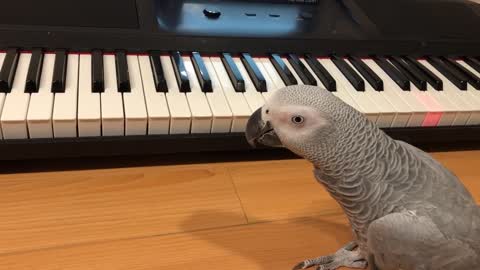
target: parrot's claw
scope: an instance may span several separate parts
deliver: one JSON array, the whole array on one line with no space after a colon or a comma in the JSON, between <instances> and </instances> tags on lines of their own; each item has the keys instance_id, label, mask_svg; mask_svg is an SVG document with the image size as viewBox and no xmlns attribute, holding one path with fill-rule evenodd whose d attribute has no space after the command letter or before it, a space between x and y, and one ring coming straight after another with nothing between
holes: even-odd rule
<instances>
[{"instance_id":1,"label":"parrot's claw","mask_svg":"<svg viewBox=\"0 0 480 270\"><path fill-rule=\"evenodd\" d=\"M334 270L340 267L346 267L366 269L367 265L367 260L361 255L359 250L354 250L357 246L353 241L341 249L334 254L306 260L296 265L292 270L297 270L309 268L317 265L317 270Z\"/></svg>"}]
</instances>

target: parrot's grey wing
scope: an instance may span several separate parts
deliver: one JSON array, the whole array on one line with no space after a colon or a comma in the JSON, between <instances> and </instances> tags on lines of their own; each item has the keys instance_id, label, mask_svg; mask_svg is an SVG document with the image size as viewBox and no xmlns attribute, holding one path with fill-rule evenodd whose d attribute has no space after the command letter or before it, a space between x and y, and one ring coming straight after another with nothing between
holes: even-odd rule
<instances>
[{"instance_id":1,"label":"parrot's grey wing","mask_svg":"<svg viewBox=\"0 0 480 270\"><path fill-rule=\"evenodd\" d=\"M385 216L371 223L368 229L368 248L374 264L379 270L392 270L396 269L411 270L446 270L477 269L480 262L478 251L476 251L468 244L453 237L446 237L433 221L429 217L417 215L414 211L404 211L406 212L393 213Z\"/></svg>"}]
</instances>

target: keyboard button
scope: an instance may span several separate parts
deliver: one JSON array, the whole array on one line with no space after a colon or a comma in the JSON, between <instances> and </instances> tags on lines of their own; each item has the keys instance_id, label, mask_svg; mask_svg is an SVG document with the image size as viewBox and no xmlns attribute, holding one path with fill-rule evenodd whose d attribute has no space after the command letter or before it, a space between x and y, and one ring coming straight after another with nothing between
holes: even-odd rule
<instances>
[{"instance_id":1,"label":"keyboard button","mask_svg":"<svg viewBox=\"0 0 480 270\"><path fill-rule=\"evenodd\" d=\"M94 93L92 90L92 58L91 54L80 54L79 60L78 91L78 137L92 137L101 136L101 112L100 93Z\"/></svg>"},{"instance_id":2,"label":"keyboard button","mask_svg":"<svg viewBox=\"0 0 480 270\"><path fill-rule=\"evenodd\" d=\"M382 84L384 84L383 91L380 92L376 91L373 94L382 96L392 107L392 111L394 111L396 115L392 121L391 127L407 127L409 123L414 116L414 112L410 106L399 95L398 91L394 90L389 84L384 83L388 76L381 69L372 59L365 59L361 61L370 69L382 79ZM395 84L394 87L399 88ZM393 81L390 83L394 84Z\"/></svg>"},{"instance_id":3,"label":"keyboard button","mask_svg":"<svg viewBox=\"0 0 480 270\"><path fill-rule=\"evenodd\" d=\"M272 54L270 57L271 62L282 79L285 85L287 86L294 85L298 84L297 80L281 57L277 54Z\"/></svg>"},{"instance_id":4,"label":"keyboard button","mask_svg":"<svg viewBox=\"0 0 480 270\"><path fill-rule=\"evenodd\" d=\"M394 56L389 59L392 64L401 72L402 72L404 76L420 90L426 90L427 88L427 84L426 80L422 79L420 75L413 70L409 64L404 61L400 57L396 57Z\"/></svg>"},{"instance_id":5,"label":"keyboard button","mask_svg":"<svg viewBox=\"0 0 480 270\"><path fill-rule=\"evenodd\" d=\"M55 58L55 54L48 53L44 56L41 78L39 85L39 91L31 94L27 116L27 120L29 135L30 138L53 138L52 113L53 109L54 95L51 90L54 68ZM32 58L33 60L33 53Z\"/></svg>"},{"instance_id":6,"label":"keyboard button","mask_svg":"<svg viewBox=\"0 0 480 270\"><path fill-rule=\"evenodd\" d=\"M191 91L190 87L190 83L181 54L181 53L177 51L172 53L171 58L175 75L179 90L184 93L189 92Z\"/></svg>"},{"instance_id":7,"label":"keyboard button","mask_svg":"<svg viewBox=\"0 0 480 270\"><path fill-rule=\"evenodd\" d=\"M169 91L166 93L166 97L169 109L171 115L170 134L186 134L190 133L191 119L191 114L187 99L185 93L181 92L177 80L174 69L173 58L174 57L164 56L162 54L161 59L162 66L164 69L165 78L169 87ZM187 77L187 83L188 81L188 75Z\"/></svg>"},{"instance_id":8,"label":"keyboard button","mask_svg":"<svg viewBox=\"0 0 480 270\"><path fill-rule=\"evenodd\" d=\"M456 62L457 61L452 60L447 58L446 61L449 64L453 67L460 73L461 73L468 83L474 87L475 89L480 90L480 78L473 73L472 72Z\"/></svg>"},{"instance_id":9,"label":"keyboard button","mask_svg":"<svg viewBox=\"0 0 480 270\"><path fill-rule=\"evenodd\" d=\"M6 95L5 102L1 117L1 123L3 131L3 135L4 139L28 139L27 124L26 119L30 97L30 93L25 93L26 78L31 57L31 53L21 53L18 60L18 64L10 93Z\"/></svg>"},{"instance_id":10,"label":"keyboard button","mask_svg":"<svg viewBox=\"0 0 480 270\"><path fill-rule=\"evenodd\" d=\"M393 103L396 107L399 112L399 115L406 115L406 111L410 113L410 116L407 122L406 127L420 127L424 123L427 118L428 109L415 95L416 93L421 91L414 89L410 91L406 91L400 88L400 87L380 66L375 60L370 60L366 61L370 68L378 74L383 79L384 83L384 93L389 95L393 100L398 101Z\"/></svg>"},{"instance_id":11,"label":"keyboard button","mask_svg":"<svg viewBox=\"0 0 480 270\"><path fill-rule=\"evenodd\" d=\"M160 53L158 52L152 52L149 57L150 61L151 69L153 73L153 77L156 91L165 93L168 92L168 86L165 77L162 65L160 58Z\"/></svg>"},{"instance_id":12,"label":"keyboard button","mask_svg":"<svg viewBox=\"0 0 480 270\"><path fill-rule=\"evenodd\" d=\"M102 56L102 67L103 65L102 77L104 90L100 93L101 109L102 136L122 136L125 134L124 129L125 124L124 113L124 106L122 96L118 89L115 54L106 54ZM91 67L95 69L95 64Z\"/></svg>"},{"instance_id":13,"label":"keyboard button","mask_svg":"<svg viewBox=\"0 0 480 270\"><path fill-rule=\"evenodd\" d=\"M103 55L102 51L98 50L94 50L92 53L92 91L96 93L100 93L104 92L105 88L104 75L104 70Z\"/></svg>"},{"instance_id":14,"label":"keyboard button","mask_svg":"<svg viewBox=\"0 0 480 270\"><path fill-rule=\"evenodd\" d=\"M319 58L319 60L323 66L327 69L330 74L336 78L337 84L337 96L341 96L343 100L353 107L358 111L364 114L368 119L375 124L380 117L380 112L376 105L365 95L363 91L356 90L346 77L334 63L331 59L323 59Z\"/></svg>"},{"instance_id":15,"label":"keyboard button","mask_svg":"<svg viewBox=\"0 0 480 270\"><path fill-rule=\"evenodd\" d=\"M263 97L262 93L258 92L249 77L247 72L242 63L240 57L234 57L233 60L235 64L236 64L241 75L244 79L245 87L245 92L243 93L252 112L256 110L260 107L264 105L265 101Z\"/></svg>"},{"instance_id":16,"label":"keyboard button","mask_svg":"<svg viewBox=\"0 0 480 270\"><path fill-rule=\"evenodd\" d=\"M335 56L331 56L331 60L355 89L358 91L364 91L365 89L365 83L363 79L353 70L351 66L347 64L343 58L333 55Z\"/></svg>"},{"instance_id":17,"label":"keyboard button","mask_svg":"<svg viewBox=\"0 0 480 270\"><path fill-rule=\"evenodd\" d=\"M353 66L358 71L360 75L364 77L367 81L373 88L374 90L379 91L383 91L383 83L382 79L365 64L360 58L353 56L349 56L348 59Z\"/></svg>"},{"instance_id":18,"label":"keyboard button","mask_svg":"<svg viewBox=\"0 0 480 270\"><path fill-rule=\"evenodd\" d=\"M27 79L25 88L25 92L32 93L38 92L39 88L41 73L42 73L43 57L43 53L41 49L34 49L32 52L31 63L30 61L29 69L27 75Z\"/></svg>"},{"instance_id":19,"label":"keyboard button","mask_svg":"<svg viewBox=\"0 0 480 270\"><path fill-rule=\"evenodd\" d=\"M306 55L305 59L309 66L316 76L328 91L332 92L336 91L336 83L335 79L334 79L317 59L310 55Z\"/></svg>"},{"instance_id":20,"label":"keyboard button","mask_svg":"<svg viewBox=\"0 0 480 270\"><path fill-rule=\"evenodd\" d=\"M451 102L454 106L453 110L457 113L454 118L449 125L458 125L462 126L466 124L472 113L475 113L475 108L473 103L472 105L470 94L467 90L461 91L441 74L438 69L437 69L426 60L419 60L419 62L432 71L436 75L444 82L443 89L442 91L426 91L437 95L441 94L444 98L444 103ZM447 125L441 123L438 125Z\"/></svg>"},{"instance_id":21,"label":"keyboard button","mask_svg":"<svg viewBox=\"0 0 480 270\"><path fill-rule=\"evenodd\" d=\"M247 53L243 53L241 57L242 62L244 65L257 91L262 92L266 92L267 90L266 80L264 76L260 70L258 66L252 57Z\"/></svg>"},{"instance_id":22,"label":"keyboard button","mask_svg":"<svg viewBox=\"0 0 480 270\"><path fill-rule=\"evenodd\" d=\"M458 89L462 90L466 90L467 88L467 81L462 79L458 77L451 67L447 65L441 59L437 57L427 57L427 61L441 73L445 77L455 85Z\"/></svg>"},{"instance_id":23,"label":"keyboard button","mask_svg":"<svg viewBox=\"0 0 480 270\"><path fill-rule=\"evenodd\" d=\"M205 93L203 93L198 82L192 62L191 58L184 55L183 59L187 73L190 83L191 88L191 92L186 93L188 103L189 103L191 114L192 112L192 118L191 133L210 133L212 126L212 118L213 116L206 98Z\"/></svg>"},{"instance_id":24,"label":"keyboard button","mask_svg":"<svg viewBox=\"0 0 480 270\"><path fill-rule=\"evenodd\" d=\"M248 119L252 113L252 112L242 92L237 92L233 87L226 70L220 57L210 57L210 61L221 86L221 88L229 105L233 115L232 125L231 128L231 132L244 132Z\"/></svg>"},{"instance_id":25,"label":"keyboard button","mask_svg":"<svg viewBox=\"0 0 480 270\"><path fill-rule=\"evenodd\" d=\"M79 74L79 54L69 54L67 62L67 70L65 92L63 93L55 94L53 109L53 130L55 138L76 137L77 135L77 102L79 93L78 89L79 83L78 84ZM87 103L84 107L88 107Z\"/></svg>"},{"instance_id":26,"label":"keyboard button","mask_svg":"<svg viewBox=\"0 0 480 270\"><path fill-rule=\"evenodd\" d=\"M405 75L396 68L384 57L380 57L376 56L378 57L373 57L373 59L376 63L401 89L406 91L411 89L410 88L410 84L409 80L405 77Z\"/></svg>"},{"instance_id":27,"label":"keyboard button","mask_svg":"<svg viewBox=\"0 0 480 270\"><path fill-rule=\"evenodd\" d=\"M125 136L134 135L147 135L147 125L148 121L143 88L138 60L138 55L127 55L127 65L129 76L130 91L122 93L123 97L125 116Z\"/></svg>"},{"instance_id":28,"label":"keyboard button","mask_svg":"<svg viewBox=\"0 0 480 270\"><path fill-rule=\"evenodd\" d=\"M465 64L466 63L475 70L480 73L480 60L477 59L472 57L465 57L464 60Z\"/></svg>"},{"instance_id":29,"label":"keyboard button","mask_svg":"<svg viewBox=\"0 0 480 270\"><path fill-rule=\"evenodd\" d=\"M389 101L385 99L385 95L382 91L378 91L373 88L369 83L366 82L364 92L354 91L352 96L354 96L356 101L359 96L365 99L365 100L360 99L359 102L363 102L364 106L368 106L366 100L368 99L374 106L379 115L375 124L380 127L390 127L396 125L401 125L404 123L394 123L394 121L397 116L397 112L394 107ZM355 72L360 72L352 65L346 61L346 64L350 66ZM360 75L362 80L366 79Z\"/></svg>"},{"instance_id":30,"label":"keyboard button","mask_svg":"<svg viewBox=\"0 0 480 270\"><path fill-rule=\"evenodd\" d=\"M378 116L376 114L366 113L363 109L352 97L347 91L346 87L343 86L344 81L342 79L342 74L335 65L330 59L331 58L317 58L317 61L321 63L325 68L328 72L330 74L336 79L336 86L337 91L331 93L353 108L359 112L364 114L371 121L375 122ZM352 86L348 83L349 87Z\"/></svg>"},{"instance_id":31,"label":"keyboard button","mask_svg":"<svg viewBox=\"0 0 480 270\"><path fill-rule=\"evenodd\" d=\"M258 63L259 68L261 66L260 63L262 64L265 70L266 71L261 73L266 74L268 74L271 80L272 85L267 82L267 92L274 92L279 89L283 88L286 86L279 74L277 72L271 61L266 57L260 57L258 58L254 58L255 62Z\"/></svg>"},{"instance_id":32,"label":"keyboard button","mask_svg":"<svg viewBox=\"0 0 480 270\"><path fill-rule=\"evenodd\" d=\"M265 59L270 64L269 68L272 68L274 73L276 73L275 69L271 63L272 62L269 62L267 58L264 58L256 57L251 59L253 59L253 60L256 64L264 79L265 79L265 83L266 91L261 93L264 99L264 100L268 100L274 93L278 89L276 85L276 84L269 74L269 72L262 61L262 59ZM283 82L279 76L278 79L283 85Z\"/></svg>"},{"instance_id":33,"label":"keyboard button","mask_svg":"<svg viewBox=\"0 0 480 270\"><path fill-rule=\"evenodd\" d=\"M65 90L65 85L66 71L67 65L66 67L67 59L67 54L65 50L57 50L55 53L55 60L51 90L54 93L63 93Z\"/></svg>"},{"instance_id":34,"label":"keyboard button","mask_svg":"<svg viewBox=\"0 0 480 270\"><path fill-rule=\"evenodd\" d=\"M302 61L301 62L299 58L297 55L293 54L288 54L288 58L287 56L288 61L293 68L293 69L299 77L304 84L309 85L317 85L317 83L315 79L308 69L306 67Z\"/></svg>"},{"instance_id":35,"label":"keyboard button","mask_svg":"<svg viewBox=\"0 0 480 270\"><path fill-rule=\"evenodd\" d=\"M142 55L138 56L146 104L148 119L148 135L165 134L169 134L170 115L165 93L161 91L157 93L157 85L154 79L155 73L154 69L152 69L152 64L153 60L161 66L160 57L159 55L155 56L151 55L149 56ZM164 79L163 69L162 67L162 76ZM167 88L166 81L165 82L165 88Z\"/></svg>"},{"instance_id":36,"label":"keyboard button","mask_svg":"<svg viewBox=\"0 0 480 270\"><path fill-rule=\"evenodd\" d=\"M131 85L128 66L126 53L123 51L117 51L115 54L116 71L117 85L118 91L122 93L131 91Z\"/></svg>"},{"instance_id":37,"label":"keyboard button","mask_svg":"<svg viewBox=\"0 0 480 270\"><path fill-rule=\"evenodd\" d=\"M212 124L211 133L229 133L231 130L233 118L233 114L230 108L223 92L222 87L216 74L210 58L206 57L202 57L207 71L210 76L212 84L212 91L205 94L207 99L210 106L213 117Z\"/></svg>"},{"instance_id":38,"label":"keyboard button","mask_svg":"<svg viewBox=\"0 0 480 270\"><path fill-rule=\"evenodd\" d=\"M480 91L474 89L468 85L467 88L467 92L474 98L470 100L473 103L476 110L477 111L473 112L471 116L467 122L466 125L480 125L480 112L478 112L480 109ZM457 63L465 68L474 74L478 77L480 77L480 72L476 71L476 70L466 63L466 61L460 60L456 60Z\"/></svg>"},{"instance_id":39,"label":"keyboard button","mask_svg":"<svg viewBox=\"0 0 480 270\"><path fill-rule=\"evenodd\" d=\"M423 65L416 60L415 58L407 56L405 59L410 65L415 67L424 75L427 82L436 90L442 90L443 88L443 84L442 80L431 71Z\"/></svg>"},{"instance_id":40,"label":"keyboard button","mask_svg":"<svg viewBox=\"0 0 480 270\"><path fill-rule=\"evenodd\" d=\"M239 70L232 57L229 53L222 53L221 58L222 61L235 91L240 92L245 92L245 83L244 79L239 71Z\"/></svg>"},{"instance_id":41,"label":"keyboard button","mask_svg":"<svg viewBox=\"0 0 480 270\"><path fill-rule=\"evenodd\" d=\"M12 87L15 74L18 63L19 58L19 54L18 49L15 48L11 48L7 50L2 66L0 70L0 92L6 93L10 92Z\"/></svg>"},{"instance_id":42,"label":"keyboard button","mask_svg":"<svg viewBox=\"0 0 480 270\"><path fill-rule=\"evenodd\" d=\"M201 87L202 92L212 92L212 84L210 76L205 66L205 64L201 56L198 52L192 52L191 60L197 77L200 84L200 89Z\"/></svg>"}]
</instances>

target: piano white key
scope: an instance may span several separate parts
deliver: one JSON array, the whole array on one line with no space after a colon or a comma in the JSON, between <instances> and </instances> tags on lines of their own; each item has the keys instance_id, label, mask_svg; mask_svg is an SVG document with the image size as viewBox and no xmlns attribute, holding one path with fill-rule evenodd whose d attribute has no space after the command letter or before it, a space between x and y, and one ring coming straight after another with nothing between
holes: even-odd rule
<instances>
[{"instance_id":1,"label":"piano white key","mask_svg":"<svg viewBox=\"0 0 480 270\"><path fill-rule=\"evenodd\" d=\"M212 87L213 91L206 93L206 96L213 114L212 133L227 133L231 131L232 125L232 121L234 121L234 116L231 110L227 100L225 96L221 85L214 68L209 57L202 57L206 68L209 75L212 83Z\"/></svg>"},{"instance_id":2,"label":"piano white key","mask_svg":"<svg viewBox=\"0 0 480 270\"><path fill-rule=\"evenodd\" d=\"M291 72L296 79L297 81L297 85L304 85L304 84L300 78L296 73L294 69L286 57L281 57L282 60Z\"/></svg>"},{"instance_id":3,"label":"piano white key","mask_svg":"<svg viewBox=\"0 0 480 270\"><path fill-rule=\"evenodd\" d=\"M161 61L168 87L168 92L166 93L166 97L171 116L170 134L187 134L190 132L191 118L191 114L189 106L185 94L180 92L178 86L174 72L172 63L170 57L162 54Z\"/></svg>"},{"instance_id":4,"label":"piano white key","mask_svg":"<svg viewBox=\"0 0 480 270\"><path fill-rule=\"evenodd\" d=\"M124 114L122 93L118 92L115 60L115 56L112 54L103 54L104 80L104 92L100 93L102 125L102 136L124 136Z\"/></svg>"},{"instance_id":5,"label":"piano white key","mask_svg":"<svg viewBox=\"0 0 480 270\"><path fill-rule=\"evenodd\" d=\"M149 56L143 55L139 55L139 61L145 97L148 117L148 134L152 135L155 134L168 134L170 126L170 114L166 98L165 93L161 92L156 92L156 90L151 66Z\"/></svg>"},{"instance_id":6,"label":"piano white key","mask_svg":"<svg viewBox=\"0 0 480 270\"><path fill-rule=\"evenodd\" d=\"M260 58L255 58L257 63L261 63L265 69L268 74L274 85L272 88L268 89L268 91L272 90L273 93L277 90L285 87L285 84L278 73L277 72L275 68L271 62L267 57L262 57Z\"/></svg>"},{"instance_id":7,"label":"piano white key","mask_svg":"<svg viewBox=\"0 0 480 270\"><path fill-rule=\"evenodd\" d=\"M46 53L44 56L39 88L37 93L32 93L30 99L29 107L27 115L28 130L29 132L30 138L52 138L53 136L52 116L54 97L54 93L52 93L51 89L55 59L55 54L51 53Z\"/></svg>"},{"instance_id":8,"label":"piano white key","mask_svg":"<svg viewBox=\"0 0 480 270\"><path fill-rule=\"evenodd\" d=\"M450 124L445 124L441 123L438 125L466 125L468 121L472 115L480 115L479 106L475 107L475 103L471 102L473 101L471 94L467 91L463 91L459 89L454 85L445 77L429 63L425 60L420 60L418 61L431 71L441 79L443 83L443 91L438 91L434 90L429 84L428 89L432 92L436 91L436 96L443 96L444 100L446 100L453 104L453 109L449 109L455 111L456 115Z\"/></svg>"},{"instance_id":9,"label":"piano white key","mask_svg":"<svg viewBox=\"0 0 480 270\"><path fill-rule=\"evenodd\" d=\"M400 88L374 61L369 61L369 67L383 80L384 84L384 92L387 91L395 100L395 96L399 102L394 104L400 106L404 106L399 104L404 103L409 107L401 110L405 110L410 111L411 115L407 124L407 127L417 127L422 126L422 124L426 118L428 110L414 95L411 91L405 91Z\"/></svg>"},{"instance_id":10,"label":"piano white key","mask_svg":"<svg viewBox=\"0 0 480 270\"><path fill-rule=\"evenodd\" d=\"M365 83L365 87L364 91L355 91L354 87L352 90L353 95L363 97L365 100L365 106L369 106L367 100L374 106L379 113L379 116L376 123L378 127L382 127L384 128L393 126L393 121L396 117L397 113L394 106L383 97L381 92L375 90L368 82L360 73L351 63L348 59L345 59L345 63L355 70L364 81Z\"/></svg>"},{"instance_id":11,"label":"piano white key","mask_svg":"<svg viewBox=\"0 0 480 270\"><path fill-rule=\"evenodd\" d=\"M396 114L395 118L393 120L391 127L406 127L408 124L410 119L413 114L410 107L400 98L395 94L393 89L389 87L384 84L384 89L380 92L374 90L365 78L366 88L368 84L368 86L371 91L375 91L374 95L375 94L380 96L385 99L388 103L393 109ZM381 75L373 68L377 64L371 59L362 59L363 62L384 81L384 77L380 77Z\"/></svg>"},{"instance_id":12,"label":"piano white key","mask_svg":"<svg viewBox=\"0 0 480 270\"><path fill-rule=\"evenodd\" d=\"M4 139L28 139L27 122L26 120L30 95L29 93L25 93L26 78L31 57L31 53L21 53L18 63L12 87L11 92L6 95L5 103L1 117L1 122Z\"/></svg>"},{"instance_id":13,"label":"piano white key","mask_svg":"<svg viewBox=\"0 0 480 270\"><path fill-rule=\"evenodd\" d=\"M246 69L241 61L240 57L233 57L235 63L244 80L245 84L245 92L243 93L247 102L249 105L251 110L254 111L261 107L265 104L265 100L261 93L257 91L253 83L250 78Z\"/></svg>"},{"instance_id":14,"label":"piano white key","mask_svg":"<svg viewBox=\"0 0 480 270\"><path fill-rule=\"evenodd\" d=\"M191 133L210 133L212 129L212 118L213 116L209 104L205 95L201 90L191 59L187 56L182 56L190 83L191 91L186 93L187 100L189 104L192 115L192 120Z\"/></svg>"},{"instance_id":15,"label":"piano white key","mask_svg":"<svg viewBox=\"0 0 480 270\"><path fill-rule=\"evenodd\" d=\"M79 68L79 54L69 54L67 60L67 68L65 92L55 94L53 112L53 125L54 137L58 138L63 137L77 137L77 100L78 90Z\"/></svg>"},{"instance_id":16,"label":"piano white key","mask_svg":"<svg viewBox=\"0 0 480 270\"><path fill-rule=\"evenodd\" d=\"M337 91L332 92L332 94L341 99L341 100L349 105L359 111L358 106L352 98L347 94L343 91L345 89L340 89L339 91L337 88ZM320 87L326 88L322 83L315 73L313 71L304 58L300 58L300 59L309 71L314 77L317 83L317 86Z\"/></svg>"},{"instance_id":17,"label":"piano white key","mask_svg":"<svg viewBox=\"0 0 480 270\"><path fill-rule=\"evenodd\" d=\"M5 98L5 93L0 93L0 118L3 110L3 109ZM3 62L6 55L6 53L2 52L0 52L0 68L3 64ZM3 139L3 133L2 128L0 123L0 139Z\"/></svg>"},{"instance_id":18,"label":"piano white key","mask_svg":"<svg viewBox=\"0 0 480 270\"><path fill-rule=\"evenodd\" d=\"M471 103L474 107L474 110L471 115L466 124L467 125L479 125L480 123L480 91L475 89L469 84L468 84L467 88L467 92L472 96ZM465 62L462 60L457 60L457 63L461 65L470 71L477 76L480 77L480 73L478 72Z\"/></svg>"},{"instance_id":19,"label":"piano white key","mask_svg":"<svg viewBox=\"0 0 480 270\"><path fill-rule=\"evenodd\" d=\"M131 88L130 92L122 92L123 96L125 116L125 135L147 135L147 127L148 119L143 88L137 55L127 55L127 62Z\"/></svg>"},{"instance_id":20,"label":"piano white key","mask_svg":"<svg viewBox=\"0 0 480 270\"><path fill-rule=\"evenodd\" d=\"M101 110L100 93L92 93L92 58L91 54L80 54L79 60L78 105L78 133L79 137L84 137L101 136Z\"/></svg>"},{"instance_id":21,"label":"piano white key","mask_svg":"<svg viewBox=\"0 0 480 270\"><path fill-rule=\"evenodd\" d=\"M263 92L261 93L266 101L270 98L273 93L277 90L277 87L275 83L268 72L266 67L264 65L259 57L258 57L253 58L253 59L257 66L259 70L262 74L266 82L266 86L267 92Z\"/></svg>"},{"instance_id":22,"label":"piano white key","mask_svg":"<svg viewBox=\"0 0 480 270\"><path fill-rule=\"evenodd\" d=\"M337 85L337 92L341 93L344 95L349 95L356 105L356 107L351 104L350 105L365 115L368 119L374 123L381 122L377 120L380 119L380 113L375 104L371 101L364 95L356 90L344 76L343 74L330 59L319 58L320 63L324 66L327 71L335 78Z\"/></svg>"},{"instance_id":23,"label":"piano white key","mask_svg":"<svg viewBox=\"0 0 480 270\"><path fill-rule=\"evenodd\" d=\"M252 113L252 112L243 94L235 91L221 60L220 57L210 57L210 61L221 86L222 89L233 115L233 119L231 128L231 132L244 132L248 119Z\"/></svg>"}]
</instances>

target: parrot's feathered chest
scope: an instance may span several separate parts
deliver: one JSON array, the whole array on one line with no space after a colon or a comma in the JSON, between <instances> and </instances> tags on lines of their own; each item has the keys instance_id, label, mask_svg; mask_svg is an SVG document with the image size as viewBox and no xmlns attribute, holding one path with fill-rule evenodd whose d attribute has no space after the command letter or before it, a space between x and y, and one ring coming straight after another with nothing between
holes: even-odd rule
<instances>
[{"instance_id":1,"label":"parrot's feathered chest","mask_svg":"<svg viewBox=\"0 0 480 270\"><path fill-rule=\"evenodd\" d=\"M334 199L340 204L348 218L360 246L365 247L367 243L367 232L370 223L391 213L412 210L428 212L430 207L439 208L443 211L461 213L465 204L474 204L472 197L458 181L455 176L423 152L407 144L388 138L382 131L363 135L357 131L355 138L356 143L346 142L344 147L349 150L342 151L337 144L337 149L343 156L344 160L335 160L334 164L323 161L324 166L316 166L314 171L316 179L324 185ZM441 193L442 189L456 197L448 198L448 196ZM464 233L471 236L471 232ZM480 235L480 230L476 235Z\"/></svg>"}]
</instances>

